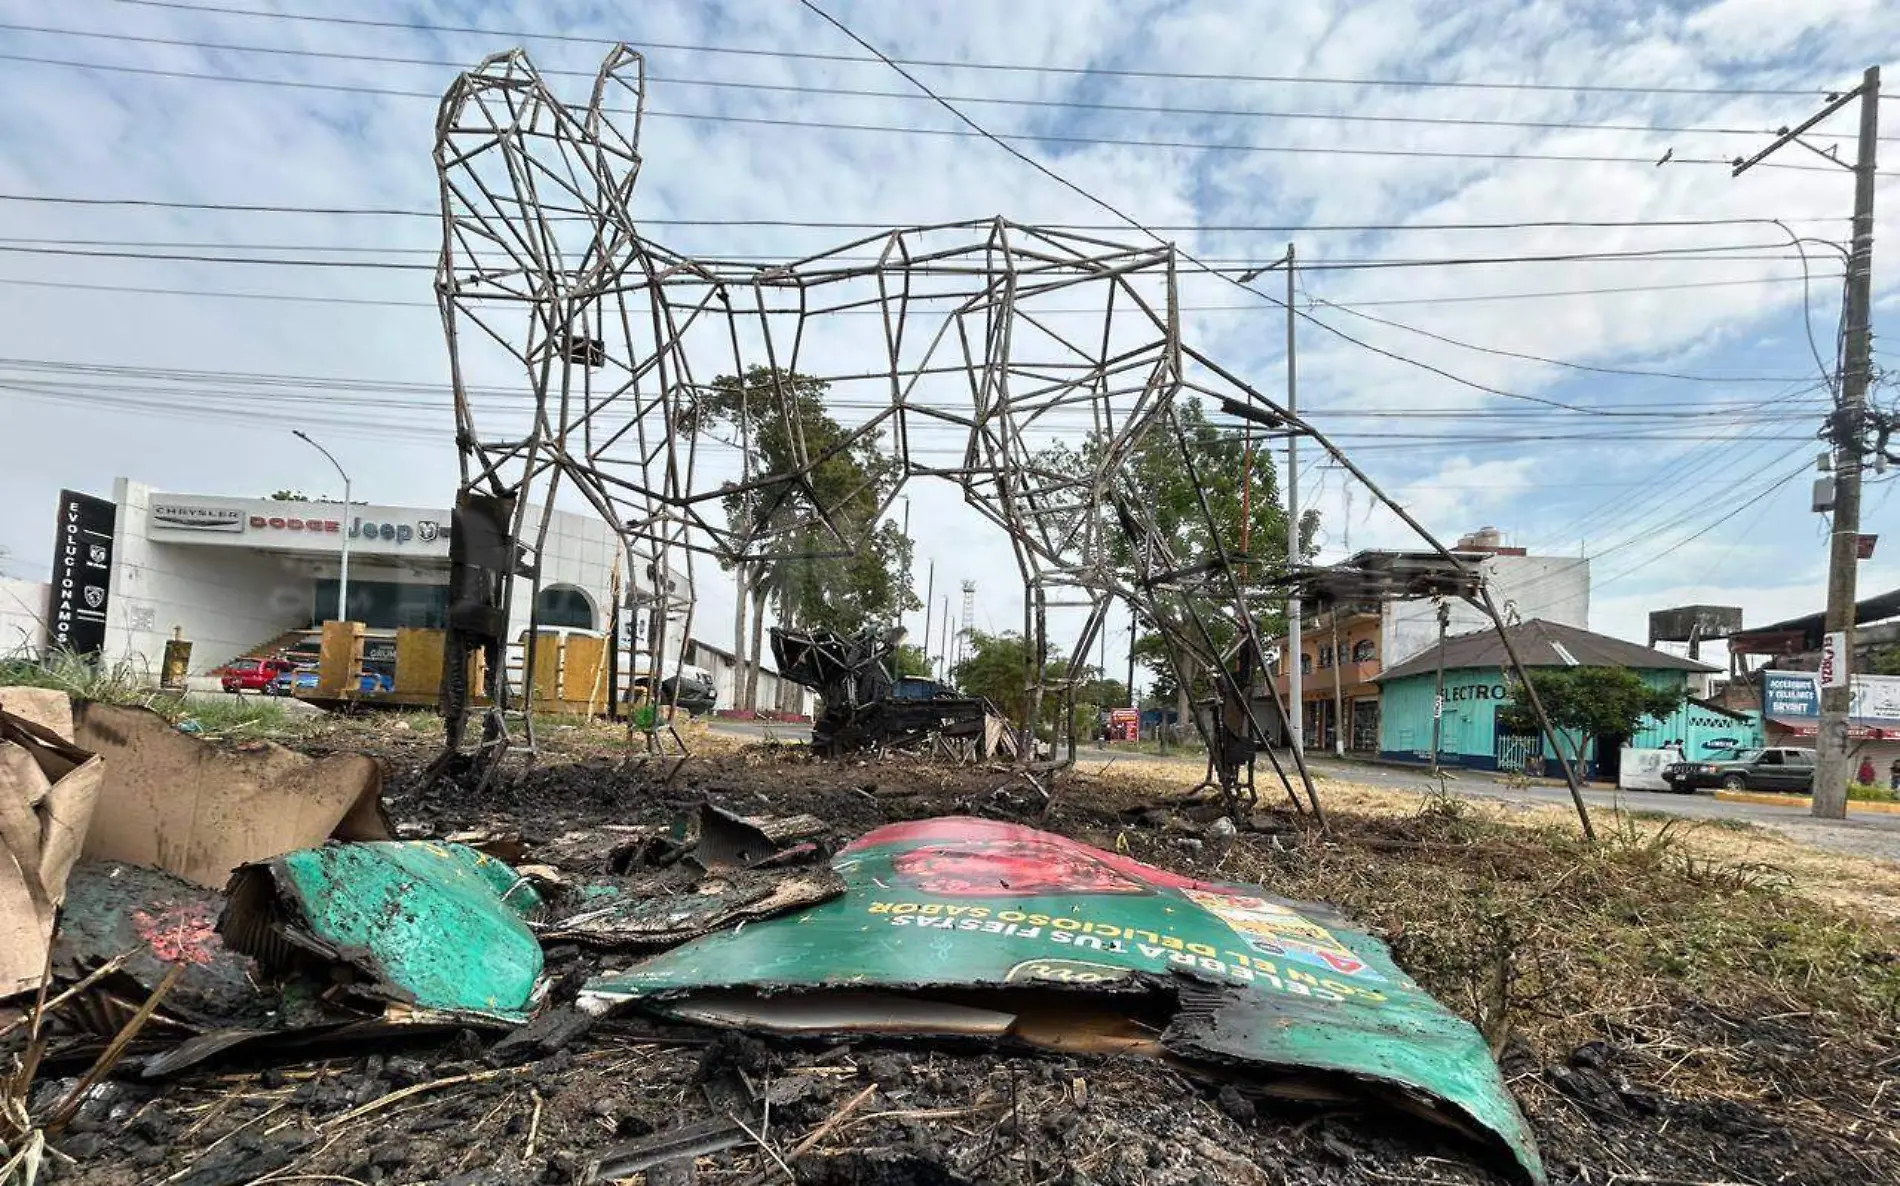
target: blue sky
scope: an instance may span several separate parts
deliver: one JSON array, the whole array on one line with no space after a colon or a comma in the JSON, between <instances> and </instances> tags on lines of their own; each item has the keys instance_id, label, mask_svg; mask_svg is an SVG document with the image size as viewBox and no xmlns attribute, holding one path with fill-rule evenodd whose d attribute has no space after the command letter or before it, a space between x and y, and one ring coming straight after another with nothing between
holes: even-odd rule
<instances>
[{"instance_id":1,"label":"blue sky","mask_svg":"<svg viewBox=\"0 0 1900 1186\"><path fill-rule=\"evenodd\" d=\"M1802 267L1772 224L1429 231L1419 224L1781 218L1803 238L1843 240L1852 178L1797 148L1736 180L1720 165L1816 107L1809 95L1660 94L1653 87L1789 91L1845 86L1900 47L1900 25L1873 0L1786 4L1403 3L1292 6L1229 2L830 3L833 14L894 56L938 61L1307 79L1273 82L919 66L918 74L993 131L1044 138L1018 147L1210 259L1265 263L1297 243L1304 309L1341 331L1464 380L1383 357L1309 325L1300 330L1301 404L1427 525L1447 538L1489 523L1539 550L1594 557L1594 627L1639 639L1648 608L1697 601L1742 604L1753 622L1819 608L1824 528L1807 509L1820 379L1803 324ZM43 250L195 252L427 264L440 234L430 220L6 202L0 257L9 463L0 469L0 539L7 575L43 574L59 487L106 491L120 473L175 489L260 493L287 485L323 491L328 467L287 435L305 426L352 467L358 498L445 505L457 474L445 396L402 385L446 382L446 356L425 270L289 267L44 254ZM314 207L430 209L433 106L454 68L354 60L366 56L470 65L517 38L224 14L109 0L0 0L0 53L15 55L0 80L0 194ZM223 2L226 7L575 37L524 42L544 72L593 70L609 37L646 49L652 78L637 210L648 219L852 220L878 226L1004 214L1023 222L1102 224L1109 216L980 139L953 134L957 124L879 63L788 58L784 51L861 56L861 51L795 2L597 6ZM917 487L921 563L936 560L937 587L977 580L980 627L1018 624L1021 604L1007 545L946 488ZM1187 334L1263 391L1284 384L1280 313L1221 281L1191 276L1182 289ZM238 397L196 401L169 380L35 368L44 362L377 381L332 400L277 397L255 380ZM1339 472L1314 463L1302 480L1323 512L1326 551L1406 542L1406 532ZM807 253L855 236L850 230L654 225L648 233L688 252L781 256ZM1882 179L1875 330L1899 313L1900 185ZM1815 244L1806 301L1823 357L1832 356L1840 267L1833 251ZM1598 373L1472 349L1355 316L1339 305L1493 351L1696 379ZM1866 592L1900 585L1900 533L1861 572ZM1656 252L1641 258L1447 265L1446 258ZM707 583L703 633L726 642L731 594ZM1900 522L1886 481L1869 489L1866 531ZM889 93L881 97L690 85L705 80ZM1556 414L1473 385L1586 406L1591 414ZM745 119L903 126L911 133L765 125ZM1422 79L1491 87L1413 87L1364 82ZM1442 261L1421 267L1342 267L1397 259ZM1747 133L1624 131L1627 126L1740 130ZM1900 103L1887 103L1888 136L1900 138ZM746 47L748 56L652 46ZM1506 83L1630 90L1495 89ZM1851 134L1851 112L1821 131Z\"/></svg>"}]
</instances>

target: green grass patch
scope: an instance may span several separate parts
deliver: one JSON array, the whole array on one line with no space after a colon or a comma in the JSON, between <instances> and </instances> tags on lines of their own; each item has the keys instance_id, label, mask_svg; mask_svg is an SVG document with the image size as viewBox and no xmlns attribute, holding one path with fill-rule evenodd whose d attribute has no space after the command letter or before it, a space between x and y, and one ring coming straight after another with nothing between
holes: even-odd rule
<instances>
[{"instance_id":1,"label":"green grass patch","mask_svg":"<svg viewBox=\"0 0 1900 1186\"><path fill-rule=\"evenodd\" d=\"M0 660L0 686L12 685L51 688L65 692L72 700L147 708L189 731L205 735L294 736L307 730L308 719L293 713L283 702L262 696L194 695L159 688L145 669L128 663L110 664L92 662L69 653L57 652L42 661L14 658Z\"/></svg>"}]
</instances>

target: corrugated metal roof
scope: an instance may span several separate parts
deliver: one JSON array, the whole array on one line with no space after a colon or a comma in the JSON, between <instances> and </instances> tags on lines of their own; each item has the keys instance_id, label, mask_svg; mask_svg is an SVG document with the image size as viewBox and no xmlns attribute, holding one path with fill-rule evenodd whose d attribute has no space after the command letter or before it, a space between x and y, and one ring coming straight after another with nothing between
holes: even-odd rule
<instances>
[{"instance_id":1,"label":"corrugated metal roof","mask_svg":"<svg viewBox=\"0 0 1900 1186\"><path fill-rule=\"evenodd\" d=\"M1719 668L1613 637L1541 619L1532 619L1509 628L1511 639L1526 667L1617 666L1639 669L1711 672ZM1488 629L1451 637L1442 645L1446 670L1509 666L1509 656L1497 631ZM1374 677L1380 682L1437 671L1439 648L1435 646Z\"/></svg>"}]
</instances>

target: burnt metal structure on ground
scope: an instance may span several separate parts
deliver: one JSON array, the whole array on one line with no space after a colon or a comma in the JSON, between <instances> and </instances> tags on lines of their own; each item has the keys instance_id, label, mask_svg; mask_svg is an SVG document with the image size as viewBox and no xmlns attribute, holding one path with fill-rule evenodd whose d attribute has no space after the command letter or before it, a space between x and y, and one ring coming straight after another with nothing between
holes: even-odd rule
<instances>
[{"instance_id":1,"label":"burnt metal structure on ground","mask_svg":"<svg viewBox=\"0 0 1900 1186\"><path fill-rule=\"evenodd\" d=\"M1064 653L1088 655L1116 601L1158 629L1182 686L1205 688L1193 717L1211 753L1209 780L1234 804L1253 795L1253 760L1266 751L1293 803L1325 819L1298 743L1290 773L1272 752L1254 679L1269 666L1254 614L1261 582L1286 562L1233 551L1223 539L1176 405L1192 397L1272 431L1313 439L1455 567L1461 563L1313 427L1188 344L1181 330L1181 256L1171 244L1130 244L996 218L890 230L782 263L695 257L644 238L632 210L646 85L641 57L623 44L608 53L584 104L561 103L520 50L491 56L453 82L439 110L435 147L444 239L436 285L449 351L464 495L513 500L509 530L535 593L556 498L582 500L618 531L629 573L686 571L685 594L660 593L645 646L655 662L691 629L693 557L729 565L785 563L790 539L807 555L854 555L910 479L932 477L956 484L967 504L1007 533L1025 589L1025 735L1054 699L1068 725L1068 755L1038 762L1030 745L1017 758L1032 779L1074 762L1074 675L1050 676L1049 609L1079 607L1083 624ZM1176 446L1196 487L1209 554L1178 557L1124 463L1154 434ZM861 513L865 490L823 494L815 477L828 460L869 443L895 460L895 479L878 488L875 514ZM705 409L721 374L760 385L762 399L715 423ZM508 681L490 663L491 733L507 719ZM507 622L515 581L500 581L489 620ZM767 470L759 446L768 438L788 449L793 463ZM445 710L455 719L467 692L445 682ZM1284 728L1285 706L1269 680L1265 704ZM660 748L664 725L648 721L649 749Z\"/></svg>"},{"instance_id":2,"label":"burnt metal structure on ground","mask_svg":"<svg viewBox=\"0 0 1900 1186\"><path fill-rule=\"evenodd\" d=\"M940 739L959 743L983 737L994 708L981 697L943 697L911 699L897 697L892 665L902 632L872 629L846 639L830 631L790 631L774 627L771 632L771 646L780 676L819 692L821 707L812 724L812 746L823 756L833 757L864 750L907 748Z\"/></svg>"}]
</instances>

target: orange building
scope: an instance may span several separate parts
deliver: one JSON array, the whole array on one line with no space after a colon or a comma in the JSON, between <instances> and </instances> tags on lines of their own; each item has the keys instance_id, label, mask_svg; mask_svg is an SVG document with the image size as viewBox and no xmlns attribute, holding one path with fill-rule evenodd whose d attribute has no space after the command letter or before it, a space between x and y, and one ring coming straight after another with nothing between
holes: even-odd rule
<instances>
[{"instance_id":1,"label":"orange building","mask_svg":"<svg viewBox=\"0 0 1900 1186\"><path fill-rule=\"evenodd\" d=\"M1343 724L1346 750L1376 755L1379 745L1379 687L1371 681L1382 671L1381 640L1381 616L1376 606L1340 606L1338 612L1324 611L1302 623L1302 728L1304 743L1308 749L1333 752ZM1274 676L1280 696L1286 697L1290 684L1287 671L1279 669ZM1281 653L1285 654L1286 637L1277 640Z\"/></svg>"}]
</instances>

